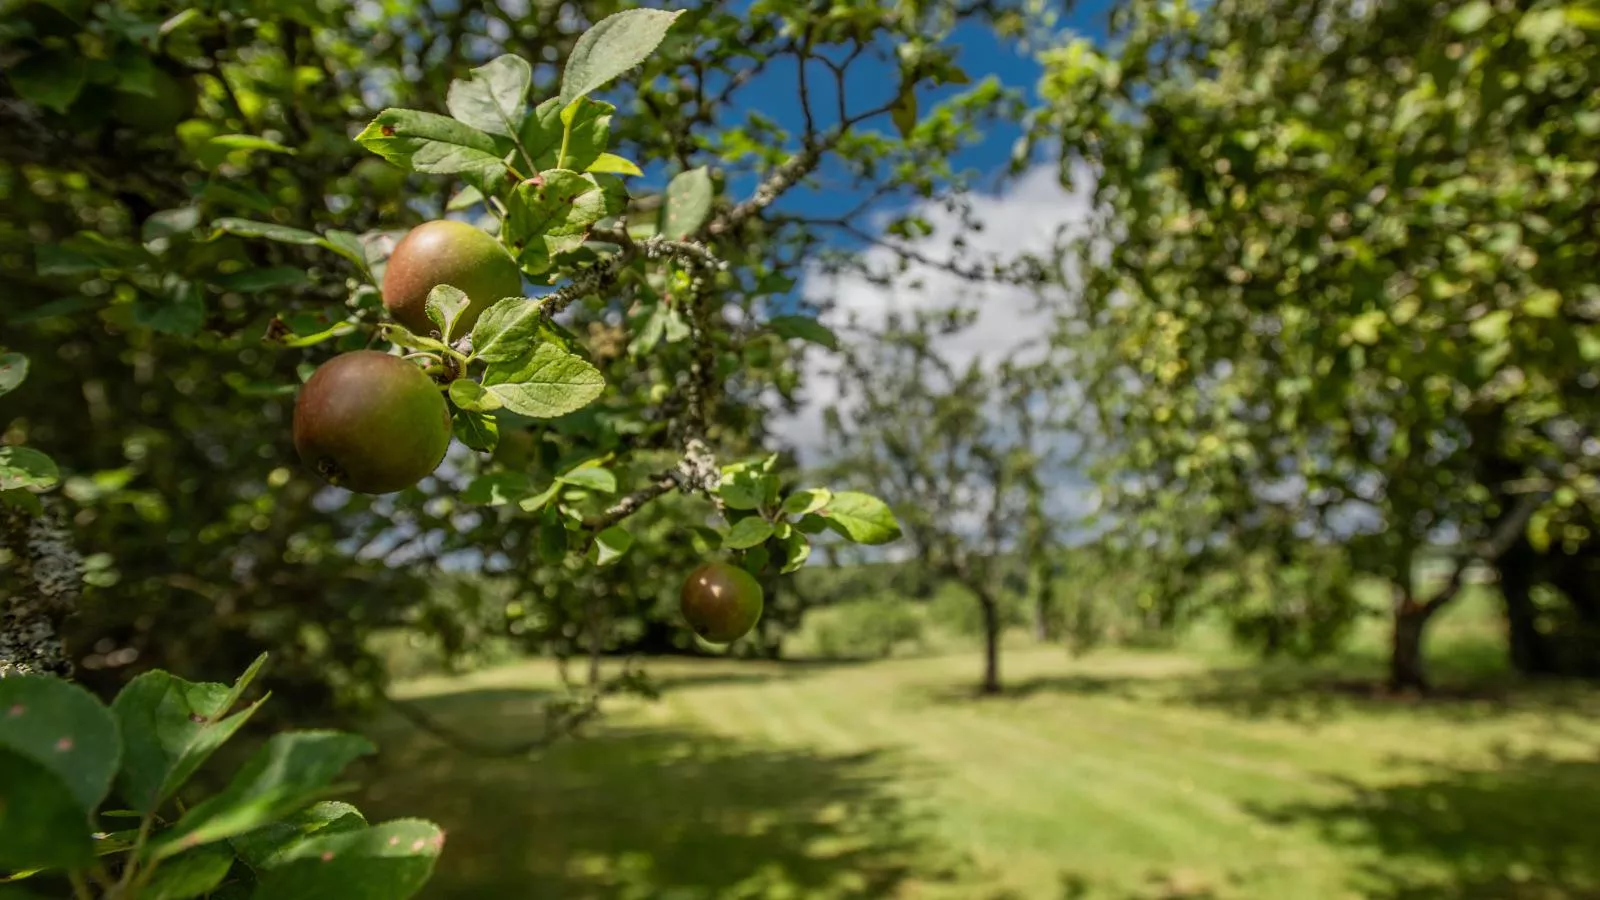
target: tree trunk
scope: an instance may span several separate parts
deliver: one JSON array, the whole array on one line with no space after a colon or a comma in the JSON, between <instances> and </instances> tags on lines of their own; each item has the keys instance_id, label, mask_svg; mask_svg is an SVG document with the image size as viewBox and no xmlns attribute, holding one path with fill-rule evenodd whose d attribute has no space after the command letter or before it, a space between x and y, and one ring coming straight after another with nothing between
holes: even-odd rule
<instances>
[{"instance_id":1,"label":"tree trunk","mask_svg":"<svg viewBox=\"0 0 1600 900\"><path fill-rule=\"evenodd\" d=\"M1501 590L1506 606L1506 620L1510 661L1518 672L1529 675L1556 674L1558 664L1549 641L1537 628L1537 609L1532 598L1532 590L1538 578L1536 570L1539 560L1538 555L1524 537L1498 562Z\"/></svg>"},{"instance_id":2,"label":"tree trunk","mask_svg":"<svg viewBox=\"0 0 1600 900\"><path fill-rule=\"evenodd\" d=\"M1423 639L1426 625L1438 608L1438 604L1421 604L1416 601L1408 587L1397 585L1393 588L1395 596L1388 687L1397 693L1424 692L1428 689L1423 653Z\"/></svg>"},{"instance_id":3,"label":"tree trunk","mask_svg":"<svg viewBox=\"0 0 1600 900\"><path fill-rule=\"evenodd\" d=\"M1000 616L997 602L986 587L977 591L982 614L985 637L985 664L983 680L980 690L984 695L995 695L1001 692L999 666Z\"/></svg>"}]
</instances>

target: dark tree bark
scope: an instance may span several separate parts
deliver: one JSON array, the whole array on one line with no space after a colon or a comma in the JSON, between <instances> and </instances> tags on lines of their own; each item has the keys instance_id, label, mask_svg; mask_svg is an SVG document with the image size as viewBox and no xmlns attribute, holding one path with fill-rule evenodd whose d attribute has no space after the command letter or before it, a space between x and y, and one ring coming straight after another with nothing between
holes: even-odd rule
<instances>
[{"instance_id":1,"label":"dark tree bark","mask_svg":"<svg viewBox=\"0 0 1600 900\"><path fill-rule=\"evenodd\" d=\"M1509 657L1512 665L1518 672L1528 675L1547 675L1558 673L1559 665L1550 642L1537 628L1537 609L1531 592L1540 578L1540 556L1524 538L1518 541L1500 561L1498 566L1501 589L1505 605Z\"/></svg>"},{"instance_id":2,"label":"dark tree bark","mask_svg":"<svg viewBox=\"0 0 1600 900\"><path fill-rule=\"evenodd\" d=\"M981 610L985 635L985 660L983 680L979 691L986 695L995 695L1001 693L1001 686L999 670L999 647L1001 626L998 603L986 586L978 586L973 589L978 596Z\"/></svg>"},{"instance_id":3,"label":"dark tree bark","mask_svg":"<svg viewBox=\"0 0 1600 900\"><path fill-rule=\"evenodd\" d=\"M1426 625L1432 615L1433 607L1416 603L1407 596L1397 602L1393 618L1390 667L1388 685L1391 691L1398 693L1413 692L1425 692L1428 688L1423 655L1423 639Z\"/></svg>"}]
</instances>

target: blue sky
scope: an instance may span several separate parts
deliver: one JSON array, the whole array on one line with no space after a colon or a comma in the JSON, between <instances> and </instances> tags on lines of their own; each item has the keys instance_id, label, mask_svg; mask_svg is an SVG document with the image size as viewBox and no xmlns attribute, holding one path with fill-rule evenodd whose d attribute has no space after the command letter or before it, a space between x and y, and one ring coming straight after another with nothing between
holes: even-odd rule
<instances>
[{"instance_id":1,"label":"blue sky","mask_svg":"<svg viewBox=\"0 0 1600 900\"><path fill-rule=\"evenodd\" d=\"M999 39L988 29L978 24L966 24L957 29L951 40L959 49L957 61L976 83L993 74L1005 85L1023 90L1031 104L1036 98L1036 86L1041 70L1029 51L1022 50L1013 42ZM799 105L796 67L788 65L751 82L738 97L741 109L758 109L790 131L799 132L804 122ZM1014 142L1023 133L1019 122L1006 122L990 127L981 141L955 157L955 167L985 174L997 172L1007 166ZM893 66L864 58L853 66L848 92L852 111L876 107L891 96L898 80ZM852 205L855 198L798 189L780 200L779 209L803 215L831 216ZM1111 0L1083 0L1060 22L1063 27L1098 41L1104 39ZM967 88L951 86L918 92L924 112L939 100ZM814 92L831 86L831 75L818 65L809 70ZM754 179L738 179L730 185L741 197L754 188ZM892 127L885 116L869 124L884 131Z\"/></svg>"}]
</instances>

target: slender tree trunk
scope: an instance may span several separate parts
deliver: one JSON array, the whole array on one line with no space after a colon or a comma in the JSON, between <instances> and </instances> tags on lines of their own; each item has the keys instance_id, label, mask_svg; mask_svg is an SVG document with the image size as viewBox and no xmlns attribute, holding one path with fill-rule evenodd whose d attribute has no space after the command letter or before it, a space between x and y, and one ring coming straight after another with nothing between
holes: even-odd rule
<instances>
[{"instance_id":1,"label":"slender tree trunk","mask_svg":"<svg viewBox=\"0 0 1600 900\"><path fill-rule=\"evenodd\" d=\"M1538 555L1523 538L1500 560L1498 566L1502 594L1506 605L1506 622L1510 661L1517 671L1529 675L1554 674L1558 667L1548 638L1537 629L1537 609L1532 598L1532 589L1537 580Z\"/></svg>"},{"instance_id":2,"label":"slender tree trunk","mask_svg":"<svg viewBox=\"0 0 1600 900\"><path fill-rule=\"evenodd\" d=\"M984 695L995 695L1001 692L999 669L1000 614L997 601L985 586L976 591L982 612L985 635L985 662L983 679L980 690Z\"/></svg>"},{"instance_id":3,"label":"slender tree trunk","mask_svg":"<svg viewBox=\"0 0 1600 900\"><path fill-rule=\"evenodd\" d=\"M1394 586L1395 597L1388 687L1395 692L1425 692L1428 687L1423 654L1423 639L1426 625L1437 607L1430 604L1418 604L1407 586Z\"/></svg>"}]
</instances>

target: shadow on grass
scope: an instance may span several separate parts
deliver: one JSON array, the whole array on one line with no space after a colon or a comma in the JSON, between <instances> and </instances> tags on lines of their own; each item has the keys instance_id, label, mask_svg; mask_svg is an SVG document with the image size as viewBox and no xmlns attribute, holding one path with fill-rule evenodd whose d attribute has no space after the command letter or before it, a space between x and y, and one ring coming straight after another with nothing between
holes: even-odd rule
<instances>
[{"instance_id":1,"label":"shadow on grass","mask_svg":"<svg viewBox=\"0 0 1600 900\"><path fill-rule=\"evenodd\" d=\"M381 769L368 776L363 808L372 816L425 816L441 823L450 838L437 875L424 898L559 898L563 900L720 900L724 898L817 897L859 900L892 896L905 881L955 881L964 874L917 837L918 821L885 789L890 778L904 776L904 763L878 751L841 755L776 750L689 731L613 728L557 744L535 760L491 760L462 755L417 732L398 728L380 735ZM428 701L455 728L504 729L511 724L495 712L507 708L503 690L486 699L463 693Z\"/></svg>"},{"instance_id":2,"label":"shadow on grass","mask_svg":"<svg viewBox=\"0 0 1600 900\"><path fill-rule=\"evenodd\" d=\"M1265 820L1280 825L1310 824L1331 844L1369 850L1375 858L1357 874L1361 896L1383 900L1535 900L1597 900L1600 896L1600 760L1591 762L1502 755L1494 767L1479 769L1429 767L1417 781L1375 788L1339 781L1350 799L1330 805L1301 805L1255 811Z\"/></svg>"},{"instance_id":3,"label":"shadow on grass","mask_svg":"<svg viewBox=\"0 0 1600 900\"><path fill-rule=\"evenodd\" d=\"M972 685L956 682L918 688L917 694L933 703L1029 699L1041 695L1118 698L1134 702L1212 709L1239 718L1285 720L1312 727L1351 714L1421 716L1450 722L1467 722L1498 714L1525 712L1600 716L1600 692L1581 682L1531 681L1503 677L1442 684L1425 696L1391 696L1376 679L1341 676L1333 666L1262 664L1242 667L1219 667L1195 673L1154 676L1084 673L1032 677L1008 683L1000 696L976 696Z\"/></svg>"},{"instance_id":4,"label":"shadow on grass","mask_svg":"<svg viewBox=\"0 0 1600 900\"><path fill-rule=\"evenodd\" d=\"M798 679L826 673L830 671L865 666L882 660L863 659L720 661L713 667L692 671L677 669L649 673L652 683L662 691L678 688L730 685L756 685L774 681ZM649 671L649 660L645 659L644 668Z\"/></svg>"}]
</instances>

